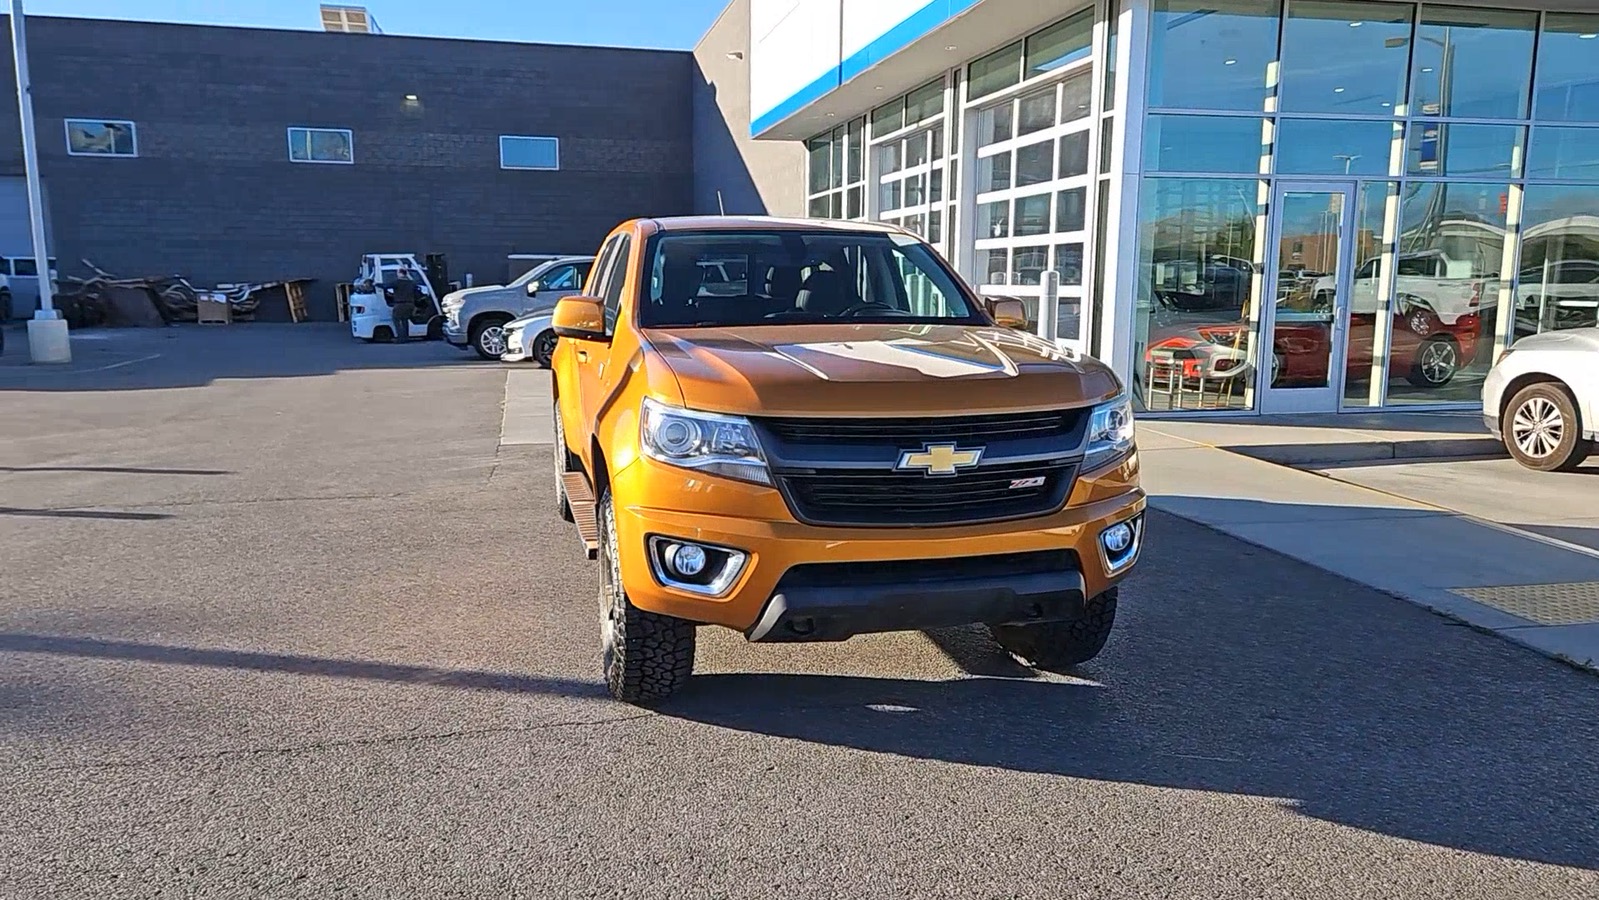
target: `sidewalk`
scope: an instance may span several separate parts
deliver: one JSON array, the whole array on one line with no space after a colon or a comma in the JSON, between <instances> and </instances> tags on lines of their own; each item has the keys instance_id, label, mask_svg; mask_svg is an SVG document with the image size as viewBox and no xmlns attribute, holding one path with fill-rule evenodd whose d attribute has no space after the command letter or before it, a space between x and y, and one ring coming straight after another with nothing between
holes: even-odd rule
<instances>
[{"instance_id":1,"label":"sidewalk","mask_svg":"<svg viewBox=\"0 0 1599 900\"><path fill-rule=\"evenodd\" d=\"M1523 497L1522 507L1539 506L1538 516L1493 492L1491 481L1520 478L1509 461L1479 459L1503 452L1470 414L1400 414L1239 420L1157 420L1138 423L1145 482L1155 507L1381 590L1578 665L1599 669L1599 548L1599 518L1574 518L1584 506L1570 497L1573 483L1590 492L1599 488L1599 472L1555 477L1574 481L1525 481L1518 490L1548 492L1550 498ZM1490 467L1463 482L1450 466Z\"/></svg>"}]
</instances>

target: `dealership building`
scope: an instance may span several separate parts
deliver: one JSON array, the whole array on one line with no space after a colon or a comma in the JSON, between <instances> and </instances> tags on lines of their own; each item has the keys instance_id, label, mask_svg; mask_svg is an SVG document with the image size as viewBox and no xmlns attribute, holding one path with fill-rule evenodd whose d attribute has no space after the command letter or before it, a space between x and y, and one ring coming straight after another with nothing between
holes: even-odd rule
<instances>
[{"instance_id":1,"label":"dealership building","mask_svg":"<svg viewBox=\"0 0 1599 900\"><path fill-rule=\"evenodd\" d=\"M1595 324L1599 313L1599 1L1485 5L1309 0L732 0L692 53L59 19L30 19L36 107L52 246L65 276L85 257L122 274L182 272L200 281L317 277L316 311L331 313L332 283L352 276L362 252L441 251L480 282L504 279L509 254L590 252L612 225L627 217L715 211L886 221L927 237L981 293L1055 311L1054 332L1067 347L1108 360L1133 387L1141 409L1174 415L1471 406L1497 353L1524 334ZM20 170L13 88L0 117L0 257L16 255Z\"/></svg>"}]
</instances>

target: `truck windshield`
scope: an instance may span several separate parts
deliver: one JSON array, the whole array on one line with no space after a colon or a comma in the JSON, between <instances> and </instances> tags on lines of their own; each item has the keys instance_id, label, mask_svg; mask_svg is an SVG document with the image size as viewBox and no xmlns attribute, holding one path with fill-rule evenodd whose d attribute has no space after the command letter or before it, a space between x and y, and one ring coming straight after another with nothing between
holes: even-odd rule
<instances>
[{"instance_id":1,"label":"truck windshield","mask_svg":"<svg viewBox=\"0 0 1599 900\"><path fill-rule=\"evenodd\" d=\"M650 249L651 278L639 312L642 327L708 327L750 325L811 324L824 322L963 323L988 324L926 245L908 236L880 233L779 231L745 232L667 233L656 237Z\"/></svg>"}]
</instances>

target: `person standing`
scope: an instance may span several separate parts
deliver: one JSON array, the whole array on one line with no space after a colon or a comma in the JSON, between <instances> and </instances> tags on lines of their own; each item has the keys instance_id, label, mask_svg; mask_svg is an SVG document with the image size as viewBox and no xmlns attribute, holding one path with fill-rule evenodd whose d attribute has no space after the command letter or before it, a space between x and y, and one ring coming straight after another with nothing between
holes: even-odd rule
<instances>
[{"instance_id":1,"label":"person standing","mask_svg":"<svg viewBox=\"0 0 1599 900\"><path fill-rule=\"evenodd\" d=\"M419 294L418 286L408 269L400 269L397 278L389 289L394 340L400 342L406 342L410 339L409 330L415 312Z\"/></svg>"}]
</instances>

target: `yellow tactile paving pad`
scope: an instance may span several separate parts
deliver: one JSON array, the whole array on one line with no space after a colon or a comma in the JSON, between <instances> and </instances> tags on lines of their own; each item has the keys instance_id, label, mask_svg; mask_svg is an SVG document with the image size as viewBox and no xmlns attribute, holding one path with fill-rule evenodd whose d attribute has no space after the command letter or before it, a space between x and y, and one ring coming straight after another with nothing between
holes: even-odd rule
<instances>
[{"instance_id":1,"label":"yellow tactile paving pad","mask_svg":"<svg viewBox=\"0 0 1599 900\"><path fill-rule=\"evenodd\" d=\"M1512 615L1545 625L1565 625L1599 623L1599 582L1586 582L1454 589L1455 593Z\"/></svg>"}]
</instances>

